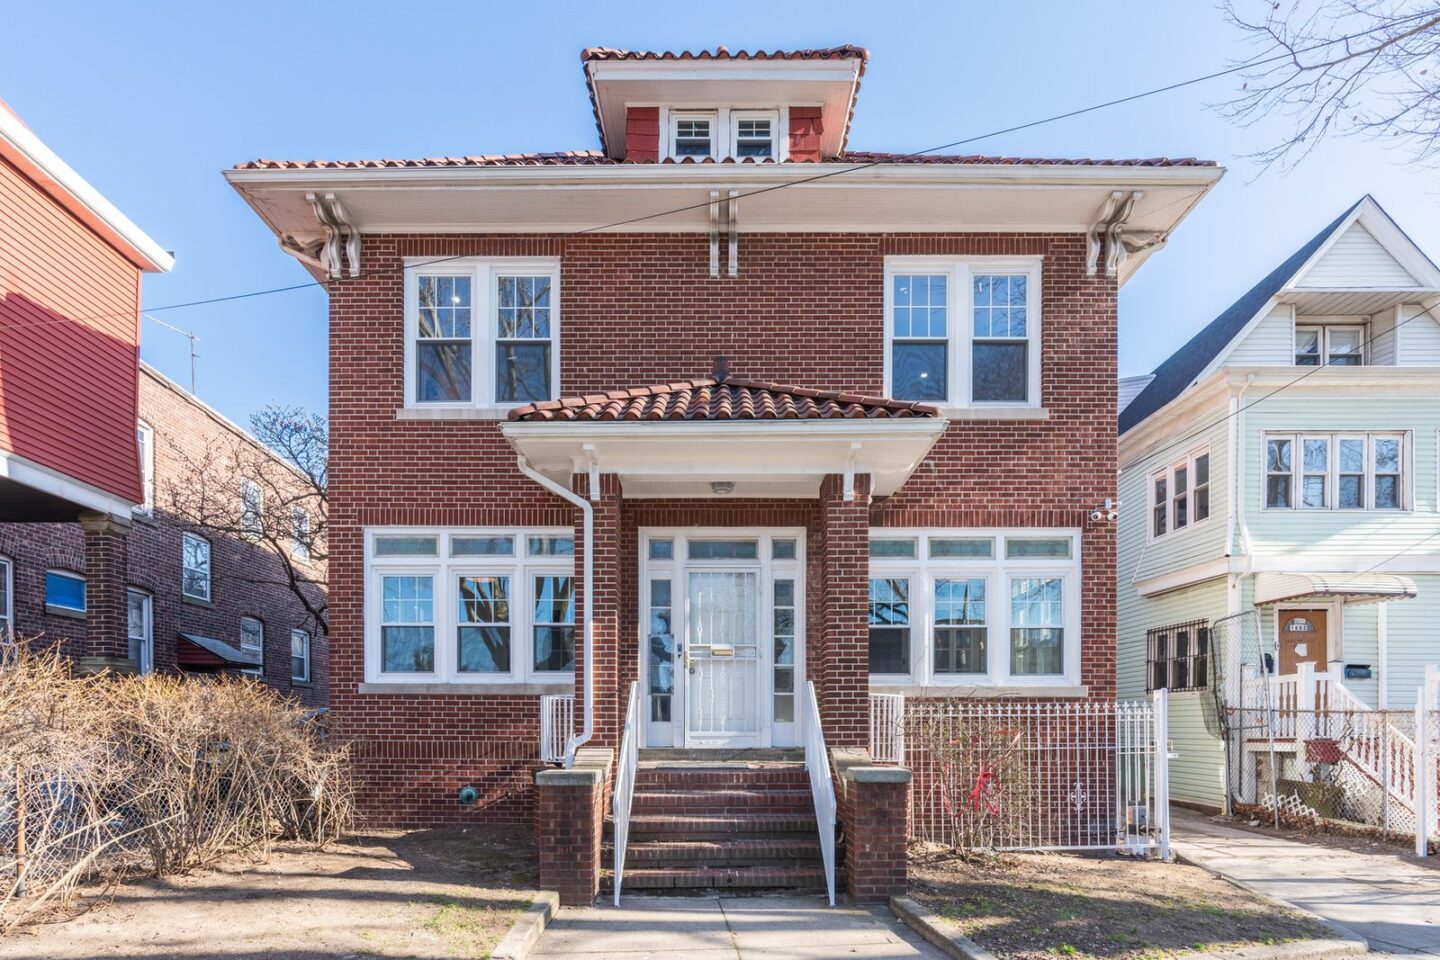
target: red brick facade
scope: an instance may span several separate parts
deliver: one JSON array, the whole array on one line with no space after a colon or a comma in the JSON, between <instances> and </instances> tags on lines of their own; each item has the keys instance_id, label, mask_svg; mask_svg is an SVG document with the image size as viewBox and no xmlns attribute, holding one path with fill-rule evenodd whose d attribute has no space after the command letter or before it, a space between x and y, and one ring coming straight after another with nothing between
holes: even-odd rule
<instances>
[{"instance_id":1,"label":"red brick facade","mask_svg":"<svg viewBox=\"0 0 1440 960\"><path fill-rule=\"evenodd\" d=\"M514 453L492 420L402 420L404 341L402 256L550 256L561 261L560 393L570 395L707 375L721 353L735 375L882 396L884 363L883 266L890 255L1043 256L1042 420L955 420L905 486L884 500L842 500L839 477L828 478L818 500L619 500L616 478L604 477L596 513L596 745L616 746L625 690L636 672L638 531L645 526L793 526L808 530L808 660L831 745L863 746L867 727L866 526L1061 527L1082 529L1082 681L1091 696L1114 696L1114 527L1088 520L1089 511L1115 492L1116 285L1113 278L1085 276L1083 235L759 234L740 236L738 278L710 278L707 237L696 234L595 234L579 236L365 236L361 277L331 284L332 566L332 701L338 725L360 742L366 811L383 822L422 824L482 817L521 822L532 815L539 724L537 695L364 693L363 528L374 525L575 526L578 546L581 513L517 472ZM459 806L454 791L464 784L478 785L483 799L473 809Z\"/></svg>"},{"instance_id":2,"label":"red brick facade","mask_svg":"<svg viewBox=\"0 0 1440 960\"><path fill-rule=\"evenodd\" d=\"M148 370L140 371L140 417L153 428L157 502L152 515L136 514L127 531L108 518L92 523L0 524L0 554L12 567L12 628L17 636L57 644L72 658L128 659L125 588L135 588L151 595L155 670L175 673L180 633L196 634L238 645L239 617L259 618L265 629L264 678L267 683L311 706L325 706L328 671L325 636L308 617L289 589L275 584L281 579L280 562L260 545L210 534L212 581L210 603L181 597L181 537L190 527L165 509L163 491L168 482L183 481L186 461L195 462L208 442L230 442L236 430L176 386ZM45 607L45 577L47 570L69 571L87 577L87 610L83 617ZM291 629L306 629L311 635L311 681L302 684L291 680ZM323 582L323 567L315 575Z\"/></svg>"}]
</instances>

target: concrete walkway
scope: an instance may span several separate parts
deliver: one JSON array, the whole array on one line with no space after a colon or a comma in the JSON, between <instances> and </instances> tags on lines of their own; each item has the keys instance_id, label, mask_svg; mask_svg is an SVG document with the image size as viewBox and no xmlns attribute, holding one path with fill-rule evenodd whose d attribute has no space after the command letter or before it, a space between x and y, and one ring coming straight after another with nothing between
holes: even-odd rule
<instances>
[{"instance_id":1,"label":"concrete walkway","mask_svg":"<svg viewBox=\"0 0 1440 960\"><path fill-rule=\"evenodd\" d=\"M582 957L586 960L674 960L833 960L837 958L918 958L941 960L945 957L893 916L887 907L829 907L823 899L812 897L719 898L623 897L621 906L563 907L533 950L531 957Z\"/></svg>"},{"instance_id":2,"label":"concrete walkway","mask_svg":"<svg viewBox=\"0 0 1440 960\"><path fill-rule=\"evenodd\" d=\"M1193 862L1246 884L1262 893L1310 911L1341 926L1370 943L1370 951L1440 957L1440 869L1420 865L1391 847L1376 846L1373 853L1326 845L1321 837L1308 842L1230 826L1179 808L1172 808L1172 835L1175 851Z\"/></svg>"}]
</instances>

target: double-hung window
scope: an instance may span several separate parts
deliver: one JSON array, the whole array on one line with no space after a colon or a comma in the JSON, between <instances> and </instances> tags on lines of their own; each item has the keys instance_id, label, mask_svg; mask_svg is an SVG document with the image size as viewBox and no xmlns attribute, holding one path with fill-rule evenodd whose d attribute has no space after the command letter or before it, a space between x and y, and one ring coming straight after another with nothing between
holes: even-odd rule
<instances>
[{"instance_id":1,"label":"double-hung window","mask_svg":"<svg viewBox=\"0 0 1440 960\"><path fill-rule=\"evenodd\" d=\"M1332 510L1409 510L1408 458L1410 453L1407 433L1343 433L1267 434L1264 439L1264 459L1265 473L1264 504L1267 509Z\"/></svg>"},{"instance_id":2,"label":"double-hung window","mask_svg":"<svg viewBox=\"0 0 1440 960\"><path fill-rule=\"evenodd\" d=\"M153 602L150 594L134 589L127 589L127 636L129 657L137 672L147 674L153 672L154 667L153 658L154 651L153 640Z\"/></svg>"},{"instance_id":3,"label":"double-hung window","mask_svg":"<svg viewBox=\"0 0 1440 960\"><path fill-rule=\"evenodd\" d=\"M1079 670L1079 534L1071 530L898 530L874 528L870 535L870 670L873 684L1001 685L1076 684Z\"/></svg>"},{"instance_id":4,"label":"double-hung window","mask_svg":"<svg viewBox=\"0 0 1440 960\"><path fill-rule=\"evenodd\" d=\"M148 515L153 513L155 494L154 455L154 429L149 425L140 420L137 424L136 438L142 485L142 503L138 511Z\"/></svg>"},{"instance_id":5,"label":"double-hung window","mask_svg":"<svg viewBox=\"0 0 1440 960\"><path fill-rule=\"evenodd\" d=\"M304 508L296 506L290 510L291 542L291 555L296 561L308 563L312 557L311 542L312 544L310 516Z\"/></svg>"},{"instance_id":6,"label":"double-hung window","mask_svg":"<svg viewBox=\"0 0 1440 960\"><path fill-rule=\"evenodd\" d=\"M13 569L11 561L7 558L0 556L0 640L8 638L13 632L13 610L12 606L13 586Z\"/></svg>"},{"instance_id":7,"label":"double-hung window","mask_svg":"<svg viewBox=\"0 0 1440 960\"><path fill-rule=\"evenodd\" d=\"M1295 326L1295 364L1301 366L1356 366L1365 364L1365 327L1361 325L1342 324L1302 325Z\"/></svg>"},{"instance_id":8,"label":"double-hung window","mask_svg":"<svg viewBox=\"0 0 1440 960\"><path fill-rule=\"evenodd\" d=\"M1154 628L1147 631L1147 689L1152 691L1162 689L1176 691L1205 689L1209 682L1210 631L1208 620L1201 619Z\"/></svg>"},{"instance_id":9,"label":"double-hung window","mask_svg":"<svg viewBox=\"0 0 1440 960\"><path fill-rule=\"evenodd\" d=\"M558 392L559 262L553 259L469 258L436 262L434 258L408 258L406 262L406 404L418 408L500 408L555 398Z\"/></svg>"},{"instance_id":10,"label":"double-hung window","mask_svg":"<svg viewBox=\"0 0 1440 960\"><path fill-rule=\"evenodd\" d=\"M242 616L239 620L239 648L242 652L253 656L257 662L257 666L243 671L248 674L258 676L263 675L264 667L264 627L262 621L254 617Z\"/></svg>"},{"instance_id":11,"label":"double-hung window","mask_svg":"<svg viewBox=\"0 0 1440 960\"><path fill-rule=\"evenodd\" d=\"M239 491L240 510L238 526L242 537L252 542L260 541L264 534L264 492L256 481L246 478L241 480Z\"/></svg>"},{"instance_id":12,"label":"double-hung window","mask_svg":"<svg viewBox=\"0 0 1440 960\"><path fill-rule=\"evenodd\" d=\"M211 600L212 588L210 543L198 535L187 533L182 535L182 569L181 588L183 597L206 602Z\"/></svg>"},{"instance_id":13,"label":"double-hung window","mask_svg":"<svg viewBox=\"0 0 1440 960\"><path fill-rule=\"evenodd\" d=\"M303 629L291 629L291 678L293 682L308 683L311 679L311 635Z\"/></svg>"},{"instance_id":14,"label":"double-hung window","mask_svg":"<svg viewBox=\"0 0 1440 960\"><path fill-rule=\"evenodd\" d=\"M885 320L887 355L887 394L897 399L925 402L947 407L1038 407L1040 402L1040 326L1041 292L1039 259L888 257L885 272Z\"/></svg>"},{"instance_id":15,"label":"double-hung window","mask_svg":"<svg viewBox=\"0 0 1440 960\"><path fill-rule=\"evenodd\" d=\"M368 682L472 683L561 679L573 677L575 654L576 591L573 532L560 530L380 528L366 532L367 610L366 675Z\"/></svg>"},{"instance_id":16,"label":"double-hung window","mask_svg":"<svg viewBox=\"0 0 1440 960\"><path fill-rule=\"evenodd\" d=\"M1210 515L1210 454L1208 448L1192 452L1150 475L1149 533L1152 540L1193 527L1207 520Z\"/></svg>"}]
</instances>

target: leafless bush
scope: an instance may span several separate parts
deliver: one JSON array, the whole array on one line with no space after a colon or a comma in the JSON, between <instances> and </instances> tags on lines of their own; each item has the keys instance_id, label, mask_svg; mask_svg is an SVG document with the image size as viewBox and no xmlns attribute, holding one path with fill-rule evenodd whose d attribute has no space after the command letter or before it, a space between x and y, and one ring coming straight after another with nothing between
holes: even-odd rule
<instances>
[{"instance_id":1,"label":"leafless bush","mask_svg":"<svg viewBox=\"0 0 1440 960\"><path fill-rule=\"evenodd\" d=\"M165 875L205 864L230 851L292 838L323 844L338 837L352 823L354 807L347 749L313 735L302 709L252 680L203 681L166 676L133 678L73 677L59 652L31 653L24 642L5 649L0 676L0 932L72 900L80 883L144 874Z\"/></svg>"},{"instance_id":2,"label":"leafless bush","mask_svg":"<svg viewBox=\"0 0 1440 960\"><path fill-rule=\"evenodd\" d=\"M928 798L942 823L934 833L960 852L990 855L1020 842L1035 802L1026 758L1027 729L1013 721L981 712L937 712L921 714L916 725L924 770L919 773L935 796Z\"/></svg>"}]
</instances>

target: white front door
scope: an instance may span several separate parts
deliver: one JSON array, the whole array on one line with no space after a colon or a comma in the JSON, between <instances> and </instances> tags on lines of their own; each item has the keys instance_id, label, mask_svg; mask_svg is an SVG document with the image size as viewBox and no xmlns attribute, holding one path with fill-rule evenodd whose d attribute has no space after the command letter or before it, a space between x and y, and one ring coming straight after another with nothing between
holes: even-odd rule
<instances>
[{"instance_id":1,"label":"white front door","mask_svg":"<svg viewBox=\"0 0 1440 960\"><path fill-rule=\"evenodd\" d=\"M641 531L640 607L640 671L642 690L646 694L645 746L730 747L798 746L794 693L803 681L803 636L804 529L689 529Z\"/></svg>"},{"instance_id":2,"label":"white front door","mask_svg":"<svg viewBox=\"0 0 1440 960\"><path fill-rule=\"evenodd\" d=\"M691 570L687 571L686 621L687 629L683 653L686 712L685 746L759 746L760 733L759 702L760 661L758 580L759 570Z\"/></svg>"}]
</instances>

